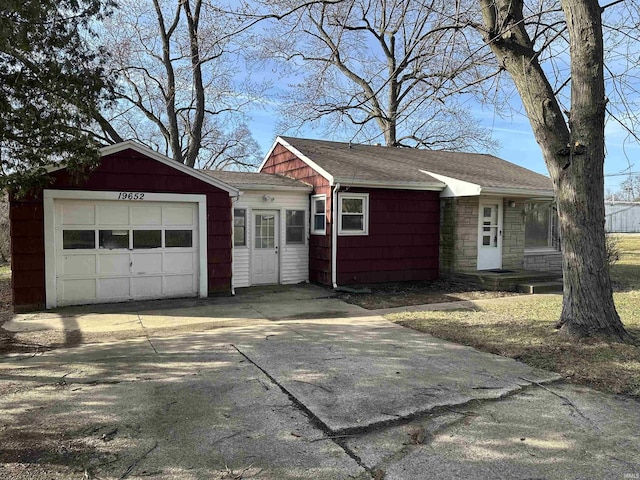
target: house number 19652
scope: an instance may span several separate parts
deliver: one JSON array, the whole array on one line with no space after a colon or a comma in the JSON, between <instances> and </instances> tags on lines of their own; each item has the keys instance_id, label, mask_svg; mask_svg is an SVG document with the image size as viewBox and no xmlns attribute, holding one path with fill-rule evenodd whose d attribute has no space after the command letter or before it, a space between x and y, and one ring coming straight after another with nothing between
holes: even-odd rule
<instances>
[{"instance_id":1,"label":"house number 19652","mask_svg":"<svg viewBox=\"0 0 640 480\"><path fill-rule=\"evenodd\" d=\"M143 200L145 194L140 192L120 192L118 195L117 199L122 200Z\"/></svg>"}]
</instances>

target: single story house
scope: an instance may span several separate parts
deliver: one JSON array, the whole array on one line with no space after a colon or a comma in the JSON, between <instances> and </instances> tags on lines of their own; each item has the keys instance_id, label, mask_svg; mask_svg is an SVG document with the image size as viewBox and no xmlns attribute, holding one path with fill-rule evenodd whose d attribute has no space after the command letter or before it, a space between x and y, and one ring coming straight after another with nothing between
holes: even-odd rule
<instances>
[{"instance_id":1,"label":"single story house","mask_svg":"<svg viewBox=\"0 0 640 480\"><path fill-rule=\"evenodd\" d=\"M257 173L208 171L188 168L132 140L103 148L100 165L80 184L74 183L64 167L50 170L52 182L41 191L22 199L10 198L13 303L16 311L78 304L233 293L235 288L261 284L312 282L330 285L437 279L440 274L490 269L558 269L560 260L552 206L553 194L549 178L488 155L414 150L278 137Z\"/></svg>"},{"instance_id":2,"label":"single story house","mask_svg":"<svg viewBox=\"0 0 640 480\"><path fill-rule=\"evenodd\" d=\"M309 280L332 286L350 284L435 279L442 273L460 273L482 270L521 269L560 272L561 265L552 181L545 176L490 155L387 147L285 137L278 137L260 167L261 172L283 175L312 185L309 248Z\"/></svg>"}]
</instances>

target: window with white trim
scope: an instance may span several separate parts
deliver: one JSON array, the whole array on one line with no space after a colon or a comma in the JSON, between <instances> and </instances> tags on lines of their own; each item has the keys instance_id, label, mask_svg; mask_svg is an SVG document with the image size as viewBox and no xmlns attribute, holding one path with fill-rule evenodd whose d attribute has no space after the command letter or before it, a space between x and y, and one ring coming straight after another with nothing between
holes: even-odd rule
<instances>
[{"instance_id":1,"label":"window with white trim","mask_svg":"<svg viewBox=\"0 0 640 480\"><path fill-rule=\"evenodd\" d=\"M247 246L246 239L246 209L234 209L234 247L243 246Z\"/></svg>"},{"instance_id":2,"label":"window with white trim","mask_svg":"<svg viewBox=\"0 0 640 480\"><path fill-rule=\"evenodd\" d=\"M305 242L304 232L305 228L305 210L286 210L286 244L304 244Z\"/></svg>"},{"instance_id":3,"label":"window with white trim","mask_svg":"<svg viewBox=\"0 0 640 480\"><path fill-rule=\"evenodd\" d=\"M320 195L315 195L311 196L311 234L320 235L326 235L326 197L325 193Z\"/></svg>"},{"instance_id":4,"label":"window with white trim","mask_svg":"<svg viewBox=\"0 0 640 480\"><path fill-rule=\"evenodd\" d=\"M538 249L558 249L559 244L557 230L557 215L552 202L548 201L532 201L526 203L524 211L525 231L525 249L531 250Z\"/></svg>"},{"instance_id":5,"label":"window with white trim","mask_svg":"<svg viewBox=\"0 0 640 480\"><path fill-rule=\"evenodd\" d=\"M338 193L338 226L339 228L338 233L341 235L368 235L369 209L369 194L363 193Z\"/></svg>"}]
</instances>

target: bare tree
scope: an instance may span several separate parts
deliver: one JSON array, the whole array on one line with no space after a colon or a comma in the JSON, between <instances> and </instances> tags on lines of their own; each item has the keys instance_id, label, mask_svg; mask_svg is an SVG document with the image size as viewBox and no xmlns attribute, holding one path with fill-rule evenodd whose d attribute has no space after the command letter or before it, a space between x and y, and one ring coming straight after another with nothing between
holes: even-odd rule
<instances>
[{"instance_id":1,"label":"bare tree","mask_svg":"<svg viewBox=\"0 0 640 480\"><path fill-rule=\"evenodd\" d=\"M242 30L242 21L237 17L201 0L124 0L118 3L119 9L107 23L102 33L102 38L110 55L113 70L119 75L118 107L96 118L103 132L102 140L111 143L130 137L137 138L187 165L207 168L238 167L250 167L260 162L260 150L245 123L242 111L256 97L255 84L236 81L240 57L234 34Z\"/></svg>"},{"instance_id":2,"label":"bare tree","mask_svg":"<svg viewBox=\"0 0 640 480\"><path fill-rule=\"evenodd\" d=\"M620 189L618 193L619 199L629 201L640 201L640 175L629 175L620 185Z\"/></svg>"},{"instance_id":3,"label":"bare tree","mask_svg":"<svg viewBox=\"0 0 640 480\"><path fill-rule=\"evenodd\" d=\"M487 70L478 56L469 57L467 33L454 19L460 3L443 0L428 2L417 0L348 0L336 2L311 2L286 14L292 3L287 0L274 2L275 12L284 15L268 32L269 38L261 42L266 58L285 60L279 67L284 77L298 81L285 93L282 111L287 127L300 126L312 122L323 122L331 132L341 128L363 140L383 139L386 145L487 151L495 148L488 131L480 127L469 111L464 94L475 84L481 84L481 79L494 74L495 70Z\"/></svg>"},{"instance_id":4,"label":"bare tree","mask_svg":"<svg viewBox=\"0 0 640 480\"><path fill-rule=\"evenodd\" d=\"M563 256L564 294L560 325L567 334L578 337L600 335L621 340L630 340L615 309L606 255L604 221L604 184L603 169L605 154L604 132L607 103L605 88L602 9L597 0L562 0L559 8L556 2L540 2L536 11L529 6L526 12L523 0L481 0L483 24L477 26L501 65L512 78L523 104L553 181L557 201ZM540 62L545 58L564 57L568 62L569 72L543 66ZM567 90L570 94L564 106L562 96Z\"/></svg>"}]
</instances>

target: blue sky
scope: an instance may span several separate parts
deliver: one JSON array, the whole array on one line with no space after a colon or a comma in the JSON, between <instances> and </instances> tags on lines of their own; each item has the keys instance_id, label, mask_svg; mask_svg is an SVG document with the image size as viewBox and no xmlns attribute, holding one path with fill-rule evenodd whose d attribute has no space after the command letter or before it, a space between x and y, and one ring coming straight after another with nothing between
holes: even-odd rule
<instances>
[{"instance_id":1,"label":"blue sky","mask_svg":"<svg viewBox=\"0 0 640 480\"><path fill-rule=\"evenodd\" d=\"M466 97L465 102L473 116L480 124L491 132L493 137L499 144L497 151L493 153L502 158L542 174L548 175L539 146L536 142L528 120L522 107L520 99L514 91L509 97L508 86L504 91L509 98L510 116L498 116L491 105L483 105L472 99ZM605 192L618 192L620 185L628 176L619 175L623 172L640 172L640 147L635 140L630 141L628 133L614 119L609 119L606 126ZM640 54L639 46L635 45L629 50L618 51L621 47L630 46L624 42L619 45L608 44L607 72L611 75L618 75L625 72L631 73L627 79L629 89L618 91L614 89L611 81L607 81L606 87L613 103L609 105L619 117L633 117L638 113L631 111L616 111L616 103L625 103L624 108L633 109L638 107L638 81L628 61ZM284 134L331 140L346 140L342 138L327 138L322 128L307 127L296 133L277 131L277 122L278 116L276 94L263 103L264 110L255 110L249 113L252 120L249 124L255 138L265 154L278 134ZM282 83L295 83L295 77L288 76L285 80L277 78L278 67L268 63L262 71L253 71L252 76L272 82L272 94L274 90L281 96L286 93L288 86ZM568 50L565 46L560 45L554 55L553 65L548 66L550 78L559 73L567 76L569 63ZM610 21L616 20L619 15L612 10ZM376 48L375 42L371 48Z\"/></svg>"}]
</instances>

